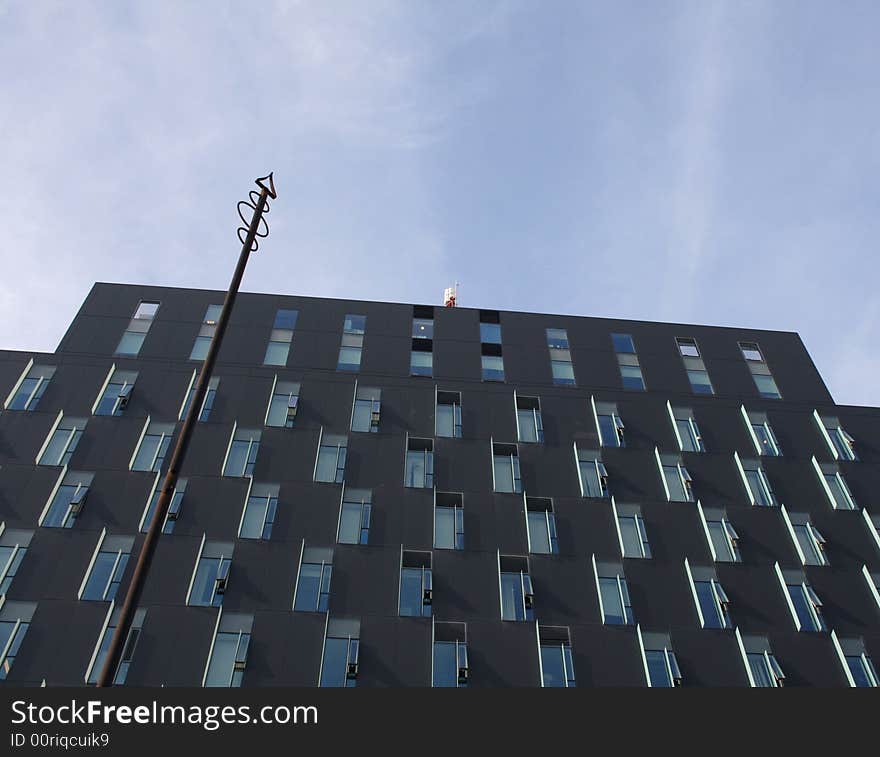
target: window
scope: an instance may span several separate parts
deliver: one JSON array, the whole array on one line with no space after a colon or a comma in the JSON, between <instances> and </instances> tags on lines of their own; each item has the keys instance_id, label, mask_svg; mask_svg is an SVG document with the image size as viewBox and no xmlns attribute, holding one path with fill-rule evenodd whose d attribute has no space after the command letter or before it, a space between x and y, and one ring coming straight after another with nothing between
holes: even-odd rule
<instances>
[{"instance_id":1,"label":"window","mask_svg":"<svg viewBox=\"0 0 880 757\"><path fill-rule=\"evenodd\" d=\"M358 673L359 659L359 640L360 622L356 620L330 618L327 624L319 681L319 687L355 687Z\"/></svg>"},{"instance_id":2,"label":"window","mask_svg":"<svg viewBox=\"0 0 880 757\"><path fill-rule=\"evenodd\" d=\"M433 361L432 344L431 340L421 339L413 339L412 345L410 367L410 375L417 376L431 377L433 374Z\"/></svg>"},{"instance_id":3,"label":"window","mask_svg":"<svg viewBox=\"0 0 880 757\"><path fill-rule=\"evenodd\" d=\"M363 489L349 489L345 487L343 493L337 540L339 543L356 544L367 544L369 540L369 531L371 516L371 491Z\"/></svg>"},{"instance_id":4,"label":"window","mask_svg":"<svg viewBox=\"0 0 880 757\"><path fill-rule=\"evenodd\" d=\"M103 628L85 676L86 683L94 685L103 669L112 638L117 626L121 609L111 607L108 611L109 615ZM124 644L122 654L113 681L113 685L124 685L134 654L146 614L146 608L138 608L135 612L130 625L129 632Z\"/></svg>"},{"instance_id":5,"label":"window","mask_svg":"<svg viewBox=\"0 0 880 757\"><path fill-rule=\"evenodd\" d=\"M353 314L347 314L344 321L342 340L338 359L337 370L353 372L358 372L360 368L366 321L366 316Z\"/></svg>"},{"instance_id":6,"label":"window","mask_svg":"<svg viewBox=\"0 0 880 757\"><path fill-rule=\"evenodd\" d=\"M779 579L781 583L798 631L815 632L823 632L827 630L822 611L822 604L815 592L802 574L795 571L782 571L777 563L775 567Z\"/></svg>"},{"instance_id":7,"label":"window","mask_svg":"<svg viewBox=\"0 0 880 757\"><path fill-rule=\"evenodd\" d=\"M692 486L692 479L688 471L682 463L678 455L662 455L655 447L655 455L660 471L662 481L668 501L693 502L695 499Z\"/></svg>"},{"instance_id":8,"label":"window","mask_svg":"<svg viewBox=\"0 0 880 757\"><path fill-rule=\"evenodd\" d=\"M461 394L457 392L443 391L437 390L436 395L436 403L435 432L438 437L461 438L462 432Z\"/></svg>"},{"instance_id":9,"label":"window","mask_svg":"<svg viewBox=\"0 0 880 757\"><path fill-rule=\"evenodd\" d=\"M617 525L622 557L630 558L651 558L651 552L644 521L639 507L631 505L618 505L612 501Z\"/></svg>"},{"instance_id":10,"label":"window","mask_svg":"<svg viewBox=\"0 0 880 757\"><path fill-rule=\"evenodd\" d=\"M522 493L522 486L518 453L516 445L496 443L492 442L493 468L493 490L497 492Z\"/></svg>"},{"instance_id":11,"label":"window","mask_svg":"<svg viewBox=\"0 0 880 757\"><path fill-rule=\"evenodd\" d=\"M376 388L357 386L356 388L354 404L351 422L351 430L357 432L367 432L378 433L381 414L381 390Z\"/></svg>"},{"instance_id":12,"label":"window","mask_svg":"<svg viewBox=\"0 0 880 757\"><path fill-rule=\"evenodd\" d=\"M164 462L174 430L174 424L166 424L154 423L148 418L144 428L145 429L140 441L133 454L130 463L130 469L138 471L160 471Z\"/></svg>"},{"instance_id":13,"label":"window","mask_svg":"<svg viewBox=\"0 0 880 757\"><path fill-rule=\"evenodd\" d=\"M770 647L766 637L758 636L744 636L742 640L750 681L754 687L761 687L772 688L784 686L785 676Z\"/></svg>"},{"instance_id":14,"label":"window","mask_svg":"<svg viewBox=\"0 0 880 757\"><path fill-rule=\"evenodd\" d=\"M466 687L469 679L469 671L467 649L467 635L465 623L435 622L434 627L432 678L432 687L457 688Z\"/></svg>"},{"instance_id":15,"label":"window","mask_svg":"<svg viewBox=\"0 0 880 757\"><path fill-rule=\"evenodd\" d=\"M839 420L835 417L828 417L820 416L818 412L814 410L813 416L823 437L827 444L831 453L835 460L858 461L858 456L855 449L855 439L843 429Z\"/></svg>"},{"instance_id":16,"label":"window","mask_svg":"<svg viewBox=\"0 0 880 757\"><path fill-rule=\"evenodd\" d=\"M761 397L775 399L782 397L768 366L757 343L749 342L740 342L739 346Z\"/></svg>"},{"instance_id":17,"label":"window","mask_svg":"<svg viewBox=\"0 0 880 757\"><path fill-rule=\"evenodd\" d=\"M540 651L540 662L542 683L542 687L575 687L576 683L572 658L569 629L567 627L539 626L538 631Z\"/></svg>"},{"instance_id":18,"label":"window","mask_svg":"<svg viewBox=\"0 0 880 757\"><path fill-rule=\"evenodd\" d=\"M433 371L432 350L432 343L434 331L433 306L413 306L412 337L410 372L412 376L432 376Z\"/></svg>"},{"instance_id":19,"label":"window","mask_svg":"<svg viewBox=\"0 0 880 757\"><path fill-rule=\"evenodd\" d=\"M560 385L575 386L576 384L567 332L565 329L547 328L546 333L547 343L550 356L553 384Z\"/></svg>"},{"instance_id":20,"label":"window","mask_svg":"<svg viewBox=\"0 0 880 757\"><path fill-rule=\"evenodd\" d=\"M536 497L526 497L526 516L527 534L529 546L529 552L544 554L558 554L559 550L555 516L552 507L552 500L548 498Z\"/></svg>"},{"instance_id":21,"label":"window","mask_svg":"<svg viewBox=\"0 0 880 757\"><path fill-rule=\"evenodd\" d=\"M324 434L322 429L315 469L314 480L318 482L335 483L343 483L347 448L347 437L339 435Z\"/></svg>"},{"instance_id":22,"label":"window","mask_svg":"<svg viewBox=\"0 0 880 757\"><path fill-rule=\"evenodd\" d=\"M46 366L34 365L26 370L15 387L7 398L4 407L8 410L31 411L35 410L56 370L55 366Z\"/></svg>"},{"instance_id":23,"label":"window","mask_svg":"<svg viewBox=\"0 0 880 757\"><path fill-rule=\"evenodd\" d=\"M34 532L23 530L0 528L0 596L6 595L17 573L19 567L29 547Z\"/></svg>"},{"instance_id":24,"label":"window","mask_svg":"<svg viewBox=\"0 0 880 757\"><path fill-rule=\"evenodd\" d=\"M330 586L332 574L333 548L304 547L301 557L293 607L294 611L313 612L328 612Z\"/></svg>"},{"instance_id":25,"label":"window","mask_svg":"<svg viewBox=\"0 0 880 757\"><path fill-rule=\"evenodd\" d=\"M107 382L93 409L94 415L121 416L128 404L137 378L137 373L111 369Z\"/></svg>"},{"instance_id":26,"label":"window","mask_svg":"<svg viewBox=\"0 0 880 757\"><path fill-rule=\"evenodd\" d=\"M612 344L616 353L622 381L623 388L643 391L646 387L632 337L627 334L611 334Z\"/></svg>"},{"instance_id":27,"label":"window","mask_svg":"<svg viewBox=\"0 0 880 757\"><path fill-rule=\"evenodd\" d=\"M624 425L615 403L601 402L596 402L594 397L590 399L601 445L605 447L625 447Z\"/></svg>"},{"instance_id":28,"label":"window","mask_svg":"<svg viewBox=\"0 0 880 757\"><path fill-rule=\"evenodd\" d=\"M181 512L183 498L187 487L187 479L178 477L168 508L163 526L162 533L168 534L173 532L174 526ZM158 473L139 530L144 533L148 530L161 493L160 486L160 478Z\"/></svg>"},{"instance_id":29,"label":"window","mask_svg":"<svg viewBox=\"0 0 880 757\"><path fill-rule=\"evenodd\" d=\"M483 352L481 355L482 379L485 381L494 381L503 382L505 378L503 358L501 354L492 354L487 350L493 345L482 345Z\"/></svg>"},{"instance_id":30,"label":"window","mask_svg":"<svg viewBox=\"0 0 880 757\"><path fill-rule=\"evenodd\" d=\"M285 428L294 428L299 404L301 386L299 382L277 381L277 376L271 396L265 420L265 425L270 427Z\"/></svg>"},{"instance_id":31,"label":"window","mask_svg":"<svg viewBox=\"0 0 880 757\"><path fill-rule=\"evenodd\" d=\"M198 334L193 345L189 359L203 361L206 357L212 340L216 330L216 325L222 310L222 305L215 304L209 305L206 311Z\"/></svg>"},{"instance_id":32,"label":"window","mask_svg":"<svg viewBox=\"0 0 880 757\"><path fill-rule=\"evenodd\" d=\"M501 605L502 620L519 621L534 621L534 594L529 569L528 557L520 557L499 555Z\"/></svg>"},{"instance_id":33,"label":"window","mask_svg":"<svg viewBox=\"0 0 880 757\"><path fill-rule=\"evenodd\" d=\"M253 616L240 614L227 613L220 615L214 639L211 648L203 680L203 687L240 687L246 666L252 631Z\"/></svg>"},{"instance_id":34,"label":"window","mask_svg":"<svg viewBox=\"0 0 880 757\"><path fill-rule=\"evenodd\" d=\"M208 387L206 391L198 417L198 422L204 422L208 421L214 404L219 384L219 378L215 377L209 380ZM179 420L184 420L189 410L189 407L195 394L197 375L194 370L187 394L179 414Z\"/></svg>"},{"instance_id":35,"label":"window","mask_svg":"<svg viewBox=\"0 0 880 757\"><path fill-rule=\"evenodd\" d=\"M863 638L838 638L836 633L832 632L832 639L843 664L845 673L851 687L861 687L872 688L880 686L880 679L871 659L867 654Z\"/></svg>"},{"instance_id":36,"label":"window","mask_svg":"<svg viewBox=\"0 0 880 757\"><path fill-rule=\"evenodd\" d=\"M458 493L437 492L435 496L434 521L434 547L440 549L464 549L464 518L463 514L462 495Z\"/></svg>"},{"instance_id":37,"label":"window","mask_svg":"<svg viewBox=\"0 0 880 757\"><path fill-rule=\"evenodd\" d=\"M252 484L247 498L239 529L239 538L258 539L269 540L277 511L279 486L274 484Z\"/></svg>"},{"instance_id":38,"label":"window","mask_svg":"<svg viewBox=\"0 0 880 757\"><path fill-rule=\"evenodd\" d=\"M81 586L78 598L82 600L112 601L116 595L127 565L133 543L133 537L115 536L104 536L99 542L98 547Z\"/></svg>"},{"instance_id":39,"label":"window","mask_svg":"<svg viewBox=\"0 0 880 757\"><path fill-rule=\"evenodd\" d=\"M704 508L698 501L698 508L705 531L713 559L720 562L740 562L742 558L739 549L739 537L723 510Z\"/></svg>"},{"instance_id":40,"label":"window","mask_svg":"<svg viewBox=\"0 0 880 757\"><path fill-rule=\"evenodd\" d=\"M252 476L260 444L261 434L260 430L234 429L223 469L223 476L234 477L245 477Z\"/></svg>"},{"instance_id":41,"label":"window","mask_svg":"<svg viewBox=\"0 0 880 757\"><path fill-rule=\"evenodd\" d=\"M230 572L233 547L232 543L216 542L203 542L200 554L197 560L187 599L187 605L213 606L217 607L221 606L228 582Z\"/></svg>"},{"instance_id":42,"label":"window","mask_svg":"<svg viewBox=\"0 0 880 757\"><path fill-rule=\"evenodd\" d=\"M433 440L426 439L407 438L407 451L405 461L405 486L415 488L432 488L434 480L433 471Z\"/></svg>"},{"instance_id":43,"label":"window","mask_svg":"<svg viewBox=\"0 0 880 757\"><path fill-rule=\"evenodd\" d=\"M794 541L796 549L804 565L827 566L829 562L825 553L825 539L818 530L810 521L809 515L805 513L788 513L783 507L783 514Z\"/></svg>"},{"instance_id":44,"label":"window","mask_svg":"<svg viewBox=\"0 0 880 757\"><path fill-rule=\"evenodd\" d=\"M714 390L700 353L696 340L691 338L677 338L676 342L686 370L693 392L697 394L714 394Z\"/></svg>"},{"instance_id":45,"label":"window","mask_svg":"<svg viewBox=\"0 0 880 757\"><path fill-rule=\"evenodd\" d=\"M613 333L611 336L613 347L615 352L623 354L635 354L636 352L633 340L631 335L625 334Z\"/></svg>"},{"instance_id":46,"label":"window","mask_svg":"<svg viewBox=\"0 0 880 757\"><path fill-rule=\"evenodd\" d=\"M676 338L676 341L681 357L700 357L700 353L695 339L690 338Z\"/></svg>"},{"instance_id":47,"label":"window","mask_svg":"<svg viewBox=\"0 0 880 757\"><path fill-rule=\"evenodd\" d=\"M425 339L429 340L433 339L434 331L434 315L432 306L413 306L412 339Z\"/></svg>"},{"instance_id":48,"label":"window","mask_svg":"<svg viewBox=\"0 0 880 757\"><path fill-rule=\"evenodd\" d=\"M575 454L582 497L599 498L606 498L610 496L608 484L608 473L601 460L598 452L580 449L575 445Z\"/></svg>"},{"instance_id":49,"label":"window","mask_svg":"<svg viewBox=\"0 0 880 757\"><path fill-rule=\"evenodd\" d=\"M141 301L138 306L123 335L116 349L116 354L123 356L137 356L159 307L159 303Z\"/></svg>"},{"instance_id":50,"label":"window","mask_svg":"<svg viewBox=\"0 0 880 757\"><path fill-rule=\"evenodd\" d=\"M65 418L59 414L59 419L47 438L42 450L37 459L38 465L65 466L69 464L87 423L87 419L79 418Z\"/></svg>"},{"instance_id":51,"label":"window","mask_svg":"<svg viewBox=\"0 0 880 757\"><path fill-rule=\"evenodd\" d=\"M0 680L6 680L12 667L36 609L35 603L5 601L0 608Z\"/></svg>"},{"instance_id":52,"label":"window","mask_svg":"<svg viewBox=\"0 0 880 757\"><path fill-rule=\"evenodd\" d=\"M502 342L500 320L500 314L498 311L480 310L479 314L480 322L480 341L484 344L491 344L500 345Z\"/></svg>"},{"instance_id":53,"label":"window","mask_svg":"<svg viewBox=\"0 0 880 757\"><path fill-rule=\"evenodd\" d=\"M667 400L667 407L675 435L681 451L686 452L705 452L705 444L691 408L673 407Z\"/></svg>"},{"instance_id":54,"label":"window","mask_svg":"<svg viewBox=\"0 0 880 757\"><path fill-rule=\"evenodd\" d=\"M715 573L714 569L700 566L691 566L685 558L685 567L696 605L699 622L702 628L728 629L732 627L729 609L729 600Z\"/></svg>"},{"instance_id":55,"label":"window","mask_svg":"<svg viewBox=\"0 0 880 757\"><path fill-rule=\"evenodd\" d=\"M836 509L853 510L857 509L855 501L836 464L819 463L813 455L812 463L819 477L820 482L832 507Z\"/></svg>"},{"instance_id":56,"label":"window","mask_svg":"<svg viewBox=\"0 0 880 757\"><path fill-rule=\"evenodd\" d=\"M758 454L764 456L781 456L782 452L774 433L769 423L766 412L746 411L745 406L741 406L741 412L753 443Z\"/></svg>"},{"instance_id":57,"label":"window","mask_svg":"<svg viewBox=\"0 0 880 757\"><path fill-rule=\"evenodd\" d=\"M418 552L403 550L401 566L399 598L399 615L404 616L427 617L432 616L432 601L433 597L432 580L432 556L430 552Z\"/></svg>"},{"instance_id":58,"label":"window","mask_svg":"<svg viewBox=\"0 0 880 757\"><path fill-rule=\"evenodd\" d=\"M648 686L654 688L675 687L681 685L682 675L668 635L660 633L642 633L637 627L637 634L642 652Z\"/></svg>"},{"instance_id":59,"label":"window","mask_svg":"<svg viewBox=\"0 0 880 757\"><path fill-rule=\"evenodd\" d=\"M298 310L280 309L277 312L267 346L264 358L264 365L283 366L287 365L292 339L298 316Z\"/></svg>"},{"instance_id":60,"label":"window","mask_svg":"<svg viewBox=\"0 0 880 757\"><path fill-rule=\"evenodd\" d=\"M768 478L759 461L746 459L740 459L738 453L734 453L735 461L740 472L750 503L755 506L778 506L779 502L774 494Z\"/></svg>"},{"instance_id":61,"label":"window","mask_svg":"<svg viewBox=\"0 0 880 757\"><path fill-rule=\"evenodd\" d=\"M518 437L518 441L529 443L544 443L544 434L539 399L531 397L520 397L514 392Z\"/></svg>"},{"instance_id":62,"label":"window","mask_svg":"<svg viewBox=\"0 0 880 757\"><path fill-rule=\"evenodd\" d=\"M72 472L67 472L45 508L39 524L44 527L72 528L84 505L93 477L91 473Z\"/></svg>"},{"instance_id":63,"label":"window","mask_svg":"<svg viewBox=\"0 0 880 757\"><path fill-rule=\"evenodd\" d=\"M622 568L619 564L597 563L594 555L593 563L599 598L600 609L604 625L634 625L634 617L626 581Z\"/></svg>"}]
</instances>

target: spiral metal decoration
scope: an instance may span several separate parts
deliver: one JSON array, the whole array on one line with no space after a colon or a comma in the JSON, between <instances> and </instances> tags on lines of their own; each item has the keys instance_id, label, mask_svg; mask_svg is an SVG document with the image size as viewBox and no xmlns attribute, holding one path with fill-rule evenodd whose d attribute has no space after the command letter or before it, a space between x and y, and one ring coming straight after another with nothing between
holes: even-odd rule
<instances>
[{"instance_id":1,"label":"spiral metal decoration","mask_svg":"<svg viewBox=\"0 0 880 757\"><path fill-rule=\"evenodd\" d=\"M270 212L269 197L273 199L277 197L274 184L273 173L256 180L257 185L261 188L259 192L255 190L249 191L248 200L237 203L237 209L242 225L236 230L239 241L244 245L254 218L262 206L255 235L249 252L256 252L259 248L259 239L267 237L269 232L269 227L264 215Z\"/></svg>"}]
</instances>

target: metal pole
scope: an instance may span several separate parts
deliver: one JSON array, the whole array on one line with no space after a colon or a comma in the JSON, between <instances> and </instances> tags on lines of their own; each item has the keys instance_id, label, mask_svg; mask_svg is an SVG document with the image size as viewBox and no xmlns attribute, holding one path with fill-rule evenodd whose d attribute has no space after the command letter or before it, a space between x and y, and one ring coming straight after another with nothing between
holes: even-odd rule
<instances>
[{"instance_id":1,"label":"metal pole","mask_svg":"<svg viewBox=\"0 0 880 757\"><path fill-rule=\"evenodd\" d=\"M178 478L205 395L245 268L263 218L268 196L276 197L272 174L256 182L261 189L230 285L228 289L212 340L198 377L192 397L161 488L160 494L126 592L120 613L102 669L96 683L97 687L112 686L121 656L152 560ZM263 184L264 180L268 180L270 185Z\"/></svg>"}]
</instances>

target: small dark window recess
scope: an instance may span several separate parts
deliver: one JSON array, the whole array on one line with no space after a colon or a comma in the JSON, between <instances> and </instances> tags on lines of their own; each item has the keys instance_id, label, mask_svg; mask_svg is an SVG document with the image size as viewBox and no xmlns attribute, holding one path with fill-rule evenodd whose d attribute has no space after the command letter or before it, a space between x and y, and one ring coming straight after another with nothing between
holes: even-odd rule
<instances>
[{"instance_id":1,"label":"small dark window recess","mask_svg":"<svg viewBox=\"0 0 880 757\"><path fill-rule=\"evenodd\" d=\"M437 507L462 507L463 498L461 493L437 492L435 503Z\"/></svg>"},{"instance_id":2,"label":"small dark window recess","mask_svg":"<svg viewBox=\"0 0 880 757\"><path fill-rule=\"evenodd\" d=\"M415 338L412 341L412 350L422 352L432 352L433 339Z\"/></svg>"},{"instance_id":3,"label":"small dark window recess","mask_svg":"<svg viewBox=\"0 0 880 757\"><path fill-rule=\"evenodd\" d=\"M417 305L413 305L413 318L418 319L434 319L434 310L433 306Z\"/></svg>"},{"instance_id":4,"label":"small dark window recess","mask_svg":"<svg viewBox=\"0 0 880 757\"><path fill-rule=\"evenodd\" d=\"M487 356L502 356L502 348L500 344L486 343L481 343L481 354Z\"/></svg>"},{"instance_id":5,"label":"small dark window recess","mask_svg":"<svg viewBox=\"0 0 880 757\"><path fill-rule=\"evenodd\" d=\"M498 311L490 310L479 310L480 323L496 324L500 324L500 314Z\"/></svg>"}]
</instances>

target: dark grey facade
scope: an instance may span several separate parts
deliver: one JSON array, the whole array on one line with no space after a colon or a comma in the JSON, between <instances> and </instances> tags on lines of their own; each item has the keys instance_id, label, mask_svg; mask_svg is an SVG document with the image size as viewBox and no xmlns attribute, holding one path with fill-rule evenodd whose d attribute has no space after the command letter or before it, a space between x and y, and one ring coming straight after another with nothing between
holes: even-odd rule
<instances>
[{"instance_id":1,"label":"dark grey facade","mask_svg":"<svg viewBox=\"0 0 880 757\"><path fill-rule=\"evenodd\" d=\"M507 312L241 293L215 369L216 391L207 419L198 424L182 474L187 481L172 532L162 536L143 597L140 631L127 662L125 684L282 686L428 686L443 681L471 686L626 685L745 686L784 679L786 685L845 686L871 679L870 659L880 660L880 503L880 409L836 405L795 333ZM161 459L162 433L179 431L181 409L200 361L189 359L199 334L210 337L209 306L223 302L219 292L97 283L53 355L0 352L0 513L5 595L0 612L6 684L83 685L91 670L112 609L109 596L121 597L143 534L141 528L156 481ZM137 374L119 415L96 414L104 388ZM438 436L437 401L452 401L460 392L460 438L454 435L458 413L444 408L453 436ZM125 331L145 335L135 357L115 354ZM270 340L290 346L284 365L264 365ZM369 519L355 523L342 501L354 491L350 505L370 504ZM430 342L414 333L413 317L434 320ZM131 323L140 302L159 303L154 317ZM340 347L348 364L361 348L360 370L340 370ZM36 390L34 367L55 368ZM631 335L635 354L613 339L612 334ZM65 467L65 440L81 430ZM335 449L333 461L318 459L319 445ZM782 397L766 396L770 374ZM366 542L341 544L344 532Z\"/></svg>"}]
</instances>

